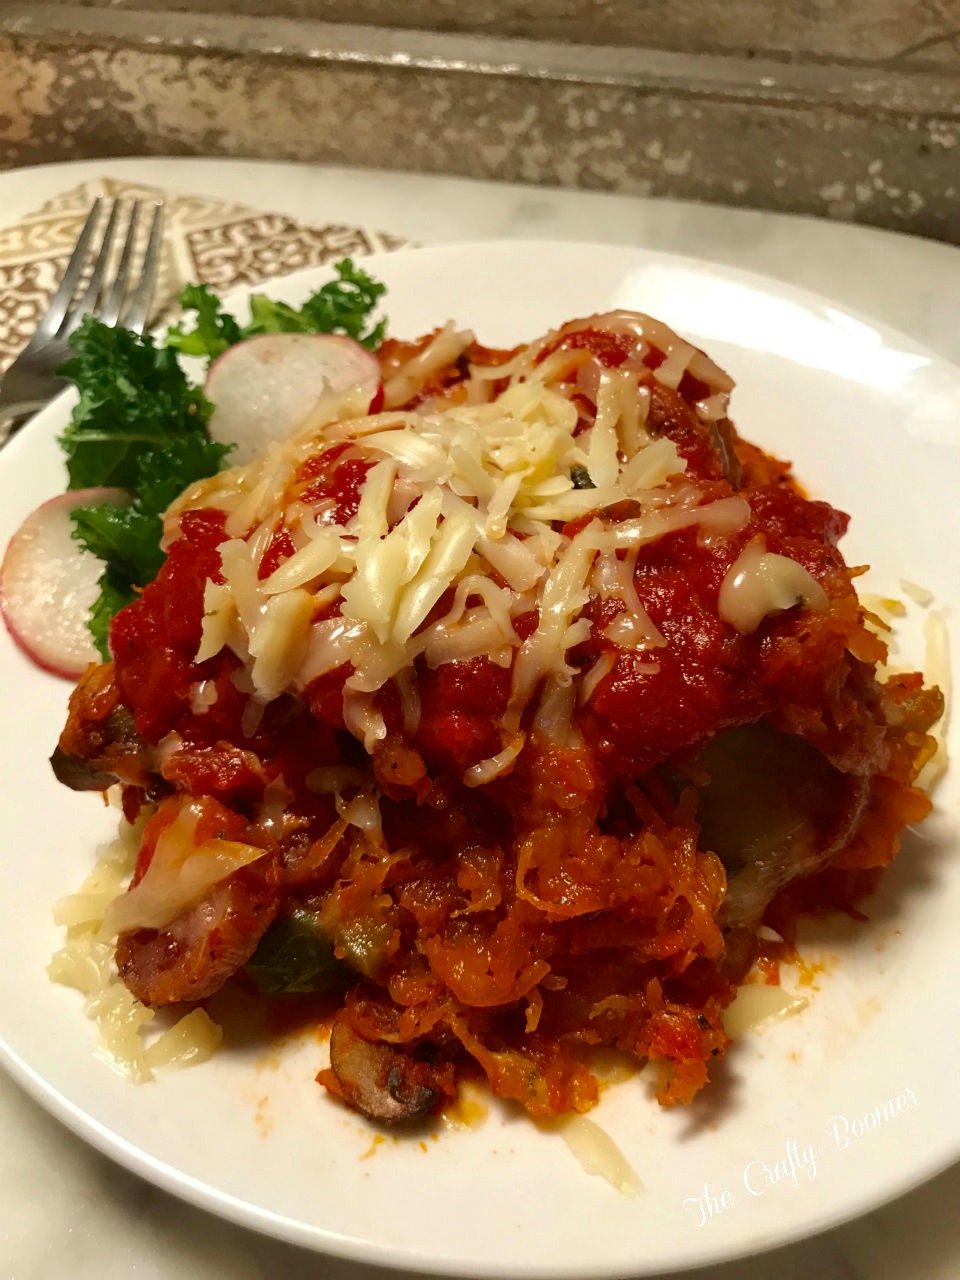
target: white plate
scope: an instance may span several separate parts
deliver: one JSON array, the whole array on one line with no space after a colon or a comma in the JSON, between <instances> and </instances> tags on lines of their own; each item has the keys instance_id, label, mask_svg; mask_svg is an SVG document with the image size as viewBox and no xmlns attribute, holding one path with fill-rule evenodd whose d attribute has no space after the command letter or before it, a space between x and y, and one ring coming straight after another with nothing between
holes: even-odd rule
<instances>
[{"instance_id":1,"label":"white plate","mask_svg":"<svg viewBox=\"0 0 960 1280\"><path fill-rule=\"evenodd\" d=\"M957 777L940 786L937 816L907 842L861 927L828 931L818 941L829 962L809 1007L795 1018L761 1027L731 1054L718 1080L690 1109L659 1110L644 1078L609 1088L593 1117L613 1136L644 1185L635 1198L620 1197L602 1178L587 1176L557 1134L540 1132L518 1114L495 1110L477 1127L372 1143L372 1130L331 1103L313 1080L322 1052L308 1037L269 1052L264 1045L237 1046L206 1065L135 1088L100 1060L76 993L48 982L44 967L61 940L51 920L51 903L77 886L114 823L94 796L75 795L56 785L46 762L64 720L68 687L32 665L0 634L0 672L7 723L0 745L3 928L0 932L2 1061L36 1098L94 1145L157 1184L230 1219L310 1248L410 1270L513 1277L648 1274L759 1251L849 1219L927 1179L960 1156L960 1131L954 1095L960 1036L953 995L960 973L955 937L960 908ZM572 316L620 306L649 311L704 346L738 381L733 415L745 434L793 461L809 488L855 516L845 547L849 562L873 565L867 588L894 594L904 576L925 584L949 617L957 603L960 371L902 337L819 299L765 279L696 261L607 246L493 243L384 255L365 264L387 283L391 332L410 337L452 317L492 344L525 340ZM0 455L0 546L30 509L64 486L56 438L68 411L60 401ZM320 272L279 280L269 291L296 303L318 285ZM878 1125L876 1109L901 1103Z\"/></svg>"}]
</instances>

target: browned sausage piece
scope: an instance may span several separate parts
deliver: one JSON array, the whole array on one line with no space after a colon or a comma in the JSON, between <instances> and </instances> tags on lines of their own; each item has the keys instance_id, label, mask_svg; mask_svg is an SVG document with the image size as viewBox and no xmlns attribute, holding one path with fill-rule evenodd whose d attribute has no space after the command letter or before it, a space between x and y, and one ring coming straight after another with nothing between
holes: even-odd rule
<instances>
[{"instance_id":1,"label":"browned sausage piece","mask_svg":"<svg viewBox=\"0 0 960 1280\"><path fill-rule=\"evenodd\" d=\"M280 905L281 866L279 854L274 851L247 865L214 885L204 899L185 910L163 929L138 929L119 935L116 956L119 975L129 990L143 1003L150 1006L201 1000L214 993L250 958L264 932L276 916Z\"/></svg>"}]
</instances>

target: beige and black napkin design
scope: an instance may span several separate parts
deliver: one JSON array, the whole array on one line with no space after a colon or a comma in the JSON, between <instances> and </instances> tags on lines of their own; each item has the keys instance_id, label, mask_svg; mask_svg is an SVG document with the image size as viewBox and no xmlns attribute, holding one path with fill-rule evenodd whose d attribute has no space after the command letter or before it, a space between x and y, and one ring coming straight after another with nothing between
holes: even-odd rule
<instances>
[{"instance_id":1,"label":"beige and black napkin design","mask_svg":"<svg viewBox=\"0 0 960 1280\"><path fill-rule=\"evenodd\" d=\"M83 183L59 195L12 227L0 228L0 371L7 367L30 338L57 287L92 202L98 196L117 198L140 197L163 201L165 209L164 248L156 298L154 322L174 315L177 295L187 282L206 283L217 292L339 260L404 247L404 239L364 227L338 224L306 225L284 214L270 213L199 196L171 194L155 187L102 178Z\"/></svg>"}]
</instances>

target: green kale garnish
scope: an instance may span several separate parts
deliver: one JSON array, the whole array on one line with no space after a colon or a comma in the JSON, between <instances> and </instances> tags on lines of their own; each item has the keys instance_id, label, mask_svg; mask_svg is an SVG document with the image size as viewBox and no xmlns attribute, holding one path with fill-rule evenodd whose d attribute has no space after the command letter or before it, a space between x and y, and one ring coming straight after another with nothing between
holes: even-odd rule
<instances>
[{"instance_id":1,"label":"green kale garnish","mask_svg":"<svg viewBox=\"0 0 960 1280\"><path fill-rule=\"evenodd\" d=\"M127 507L104 503L80 507L71 512L75 523L74 537L106 563L100 582L100 595L91 612L90 629L101 655L106 659L109 624L114 614L136 597L136 589L152 581L166 558L160 546L163 513L173 500L193 481L216 473L231 448L211 441L203 433L192 432L170 437L163 447L146 449L139 455L134 482L130 487L135 499Z\"/></svg>"},{"instance_id":2,"label":"green kale garnish","mask_svg":"<svg viewBox=\"0 0 960 1280\"><path fill-rule=\"evenodd\" d=\"M57 372L77 385L80 399L59 442L65 451L70 489L104 485L136 490L140 457L150 449L166 449L172 440L186 434L206 439L206 425L214 409L200 388L189 383L174 351L157 345L150 336L141 337L128 330L107 325L87 316L69 340L74 355Z\"/></svg>"},{"instance_id":3,"label":"green kale garnish","mask_svg":"<svg viewBox=\"0 0 960 1280\"><path fill-rule=\"evenodd\" d=\"M135 597L135 588L148 584L156 575L165 557L160 549L163 510L190 482L217 472L230 448L210 441L206 427L213 408L201 389L189 383L173 351L156 345L152 338L86 318L70 340L74 355L59 371L79 388L79 401L60 440L66 456L70 489L105 486L125 488L133 498L127 507L103 503L76 508L74 537L105 562L99 596L91 611L90 629L102 657L107 658L107 633L112 616Z\"/></svg>"},{"instance_id":4,"label":"green kale garnish","mask_svg":"<svg viewBox=\"0 0 960 1280\"><path fill-rule=\"evenodd\" d=\"M99 595L91 607L88 619L88 629L100 654L105 662L109 659L108 637L110 625L114 616L133 599L134 594L130 587L115 582L112 568L108 565L99 579Z\"/></svg>"},{"instance_id":5,"label":"green kale garnish","mask_svg":"<svg viewBox=\"0 0 960 1280\"><path fill-rule=\"evenodd\" d=\"M106 486L128 490L132 500L125 507L103 503L76 508L74 537L105 562L99 597L91 611L89 627L102 657L106 658L110 619L156 576L165 558L160 548L163 511L188 485L221 469L232 446L211 442L207 428L214 408L200 387L191 383L180 363L180 355L213 359L245 337L277 332L344 333L372 349L382 341L386 322L370 318L386 288L346 258L335 266L337 278L320 288L299 310L256 293L250 297L250 321L242 326L205 285L189 285L180 295L181 306L195 317L189 331L183 322L172 326L162 342L86 318L69 340L73 356L57 373L75 383L80 399L60 440L66 459L70 489Z\"/></svg>"},{"instance_id":6,"label":"green kale garnish","mask_svg":"<svg viewBox=\"0 0 960 1280\"><path fill-rule=\"evenodd\" d=\"M232 315L224 311L220 300L205 284L190 284L181 291L178 301L184 311L195 315L193 328L187 331L183 322L170 327L165 338L166 346L188 356L205 357L213 359L245 336L239 324Z\"/></svg>"},{"instance_id":7,"label":"green kale garnish","mask_svg":"<svg viewBox=\"0 0 960 1280\"><path fill-rule=\"evenodd\" d=\"M180 295L181 307L195 316L193 327L188 330L183 322L170 328L166 340L167 345L186 355L214 359L230 346L242 339L263 334L286 332L315 333L344 333L371 350L379 345L385 333L386 320L371 323L371 316L386 288L347 258L335 265L337 279L322 286L299 309L256 292L249 299L250 320L242 326L224 310L218 298L204 285L189 285Z\"/></svg>"}]
</instances>

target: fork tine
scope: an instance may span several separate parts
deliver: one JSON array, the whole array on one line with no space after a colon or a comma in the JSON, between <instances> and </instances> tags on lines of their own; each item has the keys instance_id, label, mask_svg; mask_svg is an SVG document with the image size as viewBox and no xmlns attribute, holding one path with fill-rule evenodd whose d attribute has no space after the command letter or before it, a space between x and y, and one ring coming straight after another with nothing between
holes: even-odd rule
<instances>
[{"instance_id":1,"label":"fork tine","mask_svg":"<svg viewBox=\"0 0 960 1280\"><path fill-rule=\"evenodd\" d=\"M117 201L112 206L95 263L83 295L70 309L62 322L57 336L66 338L76 329L86 314L95 313L115 240L121 202Z\"/></svg>"},{"instance_id":2,"label":"fork tine","mask_svg":"<svg viewBox=\"0 0 960 1280\"><path fill-rule=\"evenodd\" d=\"M71 299L82 276L89 246L94 233L102 202L98 196L94 201L80 234L59 286L39 327L45 337L51 337L57 333L62 323Z\"/></svg>"},{"instance_id":3,"label":"fork tine","mask_svg":"<svg viewBox=\"0 0 960 1280\"><path fill-rule=\"evenodd\" d=\"M124 324L141 335L149 319L162 255L163 204L155 204L141 268L131 292L137 236L143 216L143 202L137 199L132 204L122 245L117 241L118 227L125 220L118 201L113 204L97 249L95 238L103 213L103 199L98 197L92 204L55 295L29 341L0 379L0 421L12 423L5 436L0 435L1 448L37 409L64 387L58 371L70 355L69 338L87 313L109 326ZM119 262L114 276L109 275L115 247L119 247ZM93 260L93 268L87 277L88 260Z\"/></svg>"},{"instance_id":4,"label":"fork tine","mask_svg":"<svg viewBox=\"0 0 960 1280\"><path fill-rule=\"evenodd\" d=\"M126 327L138 333L142 332L148 320L158 273L161 253L163 229L163 204L155 204L140 280L120 318L120 322Z\"/></svg>"},{"instance_id":5,"label":"fork tine","mask_svg":"<svg viewBox=\"0 0 960 1280\"><path fill-rule=\"evenodd\" d=\"M99 317L102 322L111 326L116 325L126 295L132 263L141 206L141 200L134 200L119 263L114 281L99 310Z\"/></svg>"}]
</instances>

